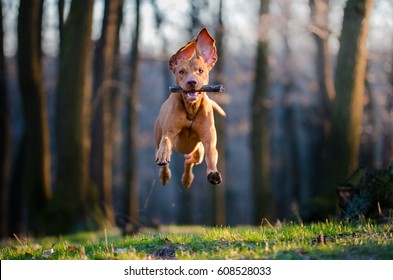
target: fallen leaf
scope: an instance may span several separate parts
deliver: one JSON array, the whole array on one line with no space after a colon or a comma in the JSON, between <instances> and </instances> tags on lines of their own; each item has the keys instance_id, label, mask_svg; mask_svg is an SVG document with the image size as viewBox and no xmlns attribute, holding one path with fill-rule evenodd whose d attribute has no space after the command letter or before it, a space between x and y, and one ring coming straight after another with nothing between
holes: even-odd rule
<instances>
[{"instance_id":1,"label":"fallen leaf","mask_svg":"<svg viewBox=\"0 0 393 280\"><path fill-rule=\"evenodd\" d=\"M127 248L114 248L114 254L122 254L126 252L127 252Z\"/></svg>"},{"instance_id":2,"label":"fallen leaf","mask_svg":"<svg viewBox=\"0 0 393 280\"><path fill-rule=\"evenodd\" d=\"M47 258L51 256L51 254L55 253L54 252L54 249L52 248L43 252L42 257Z\"/></svg>"},{"instance_id":3,"label":"fallen leaf","mask_svg":"<svg viewBox=\"0 0 393 280\"><path fill-rule=\"evenodd\" d=\"M301 248L299 248L294 251L295 253L296 254L300 256L306 255L307 253L307 251Z\"/></svg>"}]
</instances>

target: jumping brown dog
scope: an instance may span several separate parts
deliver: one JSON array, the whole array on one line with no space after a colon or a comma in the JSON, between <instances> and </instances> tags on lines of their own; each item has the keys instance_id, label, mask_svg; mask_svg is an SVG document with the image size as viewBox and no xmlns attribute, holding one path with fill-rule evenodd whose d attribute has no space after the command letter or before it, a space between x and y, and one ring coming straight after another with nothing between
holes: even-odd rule
<instances>
[{"instance_id":1,"label":"jumping brown dog","mask_svg":"<svg viewBox=\"0 0 393 280\"><path fill-rule=\"evenodd\" d=\"M163 185L167 183L171 176L169 165L173 148L178 152L185 155L184 172L182 178L182 184L188 189L194 178L192 170L194 165L201 163L206 151L207 179L213 185L221 184L222 178L217 169L218 154L216 147L216 130L214 124L213 108L221 114L226 115L219 105L209 98L205 92L196 92L203 86L208 84L209 78L209 72L215 64L218 58L216 53L215 40L211 37L206 28L203 28L195 38L179 50L169 61L169 68L176 76L176 84L181 87L183 91L171 93L168 99L163 103L154 127L156 146L156 162L160 167L159 177Z\"/></svg>"}]
</instances>

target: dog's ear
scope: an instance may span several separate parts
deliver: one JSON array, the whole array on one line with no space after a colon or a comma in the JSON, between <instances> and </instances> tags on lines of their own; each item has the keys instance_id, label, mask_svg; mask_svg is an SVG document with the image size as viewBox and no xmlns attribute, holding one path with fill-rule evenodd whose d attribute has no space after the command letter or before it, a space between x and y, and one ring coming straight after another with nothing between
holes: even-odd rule
<instances>
[{"instance_id":1,"label":"dog's ear","mask_svg":"<svg viewBox=\"0 0 393 280\"><path fill-rule=\"evenodd\" d=\"M193 40L186 44L185 46L178 50L178 52L170 58L169 63L169 67L172 72L175 73L175 70L180 60L185 59L190 59L195 55L196 47L195 40Z\"/></svg>"},{"instance_id":2,"label":"dog's ear","mask_svg":"<svg viewBox=\"0 0 393 280\"><path fill-rule=\"evenodd\" d=\"M209 70L214 66L218 58L216 50L215 41L208 32L206 28L203 28L198 34L196 40L196 51L198 56L201 56Z\"/></svg>"}]
</instances>

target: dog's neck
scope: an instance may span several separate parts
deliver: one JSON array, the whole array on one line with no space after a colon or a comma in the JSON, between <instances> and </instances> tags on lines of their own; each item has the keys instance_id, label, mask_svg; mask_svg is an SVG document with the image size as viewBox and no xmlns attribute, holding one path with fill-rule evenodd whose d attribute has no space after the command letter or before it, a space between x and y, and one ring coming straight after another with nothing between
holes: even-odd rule
<instances>
[{"instance_id":1,"label":"dog's neck","mask_svg":"<svg viewBox=\"0 0 393 280\"><path fill-rule=\"evenodd\" d=\"M199 97L199 99L195 102L192 103L185 101L182 95L182 101L187 113L187 119L192 120L195 118L198 112L204 98L205 98L204 93L203 95Z\"/></svg>"}]
</instances>

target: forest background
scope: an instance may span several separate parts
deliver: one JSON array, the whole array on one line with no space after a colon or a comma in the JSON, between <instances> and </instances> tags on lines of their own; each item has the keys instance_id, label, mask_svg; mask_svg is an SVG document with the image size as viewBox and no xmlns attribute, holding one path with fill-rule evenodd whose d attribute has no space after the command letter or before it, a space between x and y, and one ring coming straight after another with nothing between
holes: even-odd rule
<instances>
[{"instance_id":1,"label":"forest background","mask_svg":"<svg viewBox=\"0 0 393 280\"><path fill-rule=\"evenodd\" d=\"M265 221L292 220L313 221L335 217L337 210L335 187L361 166L380 169L391 160L393 153L393 5L390 0L280 0L226 1L88 0L84 1L50 0L1 0L0 36L0 152L1 236L7 236L13 233L47 234L92 230L102 227L118 226L126 233L136 231L139 227L165 224L236 225L259 225ZM180 181L183 165L182 155L173 155L171 164L173 175L167 186L160 185L154 154L153 126L160 107L169 93L167 88L175 82L167 66L169 58L205 25L217 42L219 60L211 72L211 83L223 83L227 92L210 94L227 112L227 118L216 116L218 136L219 166L225 181L219 186L211 186L204 176L204 163L195 168L195 180L190 189L184 189Z\"/></svg>"}]
</instances>

